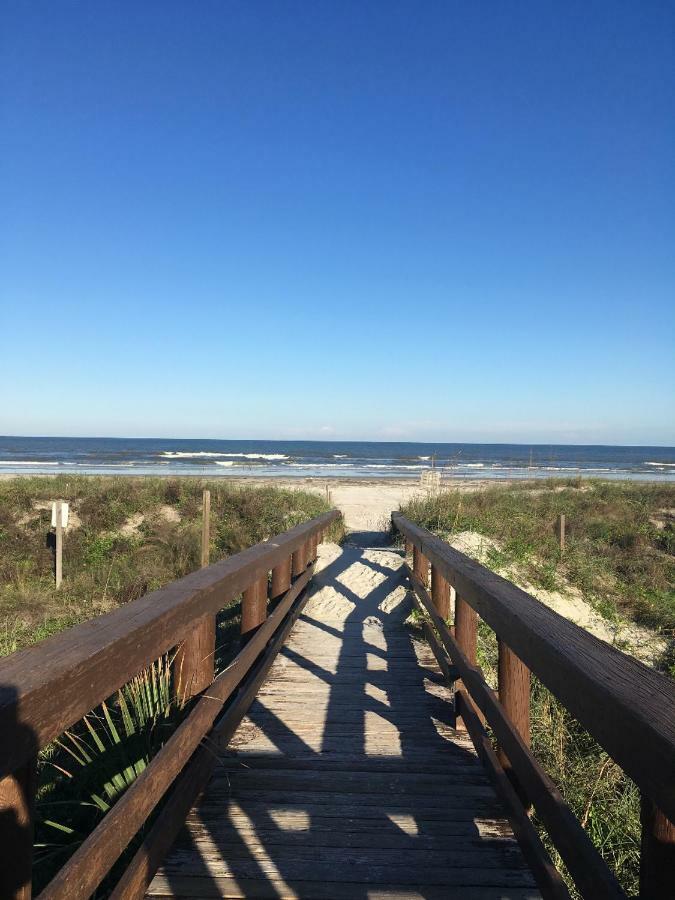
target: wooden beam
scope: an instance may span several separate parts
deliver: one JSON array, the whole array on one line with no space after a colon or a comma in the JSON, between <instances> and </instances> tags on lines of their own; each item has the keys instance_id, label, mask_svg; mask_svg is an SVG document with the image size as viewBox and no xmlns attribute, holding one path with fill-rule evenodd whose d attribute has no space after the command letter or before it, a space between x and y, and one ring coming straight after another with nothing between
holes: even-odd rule
<instances>
[{"instance_id":1,"label":"wooden beam","mask_svg":"<svg viewBox=\"0 0 675 900\"><path fill-rule=\"evenodd\" d=\"M273 569L272 573L270 589L270 599L275 599L283 594L290 587L291 581L291 568L292 560L290 555L288 558Z\"/></svg>"},{"instance_id":2,"label":"wooden beam","mask_svg":"<svg viewBox=\"0 0 675 900\"><path fill-rule=\"evenodd\" d=\"M498 639L498 685L499 699L507 715L517 730L526 746L530 747L530 673L527 668L502 640ZM499 762L521 797L523 804L528 805L506 754L499 748Z\"/></svg>"},{"instance_id":3,"label":"wooden beam","mask_svg":"<svg viewBox=\"0 0 675 900\"><path fill-rule=\"evenodd\" d=\"M173 662L173 677L174 693L180 705L209 686L214 678L216 622L215 616L208 614L195 623L190 634L178 647Z\"/></svg>"},{"instance_id":4,"label":"wooden beam","mask_svg":"<svg viewBox=\"0 0 675 900\"><path fill-rule=\"evenodd\" d=\"M295 577L299 576L305 570L307 563L308 548L306 543L304 543L292 554L292 575Z\"/></svg>"},{"instance_id":5,"label":"wooden beam","mask_svg":"<svg viewBox=\"0 0 675 900\"><path fill-rule=\"evenodd\" d=\"M244 591L241 607L241 636L247 641L265 620L267 616L268 577L266 572L262 577L257 580Z\"/></svg>"},{"instance_id":6,"label":"wooden beam","mask_svg":"<svg viewBox=\"0 0 675 900\"><path fill-rule=\"evenodd\" d=\"M450 586L436 566L431 565L431 595L435 606L441 618L447 621L450 616Z\"/></svg>"},{"instance_id":7,"label":"wooden beam","mask_svg":"<svg viewBox=\"0 0 675 900\"><path fill-rule=\"evenodd\" d=\"M413 546L413 571L426 587L428 585L429 571L429 561L420 550L417 546Z\"/></svg>"}]
</instances>

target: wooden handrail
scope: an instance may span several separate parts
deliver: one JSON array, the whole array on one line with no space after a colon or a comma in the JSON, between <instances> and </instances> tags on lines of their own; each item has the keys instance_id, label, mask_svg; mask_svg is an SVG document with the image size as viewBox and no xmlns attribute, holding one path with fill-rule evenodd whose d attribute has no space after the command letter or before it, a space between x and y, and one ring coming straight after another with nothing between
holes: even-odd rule
<instances>
[{"instance_id":1,"label":"wooden handrail","mask_svg":"<svg viewBox=\"0 0 675 900\"><path fill-rule=\"evenodd\" d=\"M0 778L15 770L39 749L54 739L161 655L179 644L196 620L219 611L263 575L287 559L314 535L322 532L341 515L333 510L278 536L198 571L111 612L77 626L0 660Z\"/></svg>"},{"instance_id":2,"label":"wooden handrail","mask_svg":"<svg viewBox=\"0 0 675 900\"><path fill-rule=\"evenodd\" d=\"M169 788L211 728L223 707L243 680L311 578L314 565L310 565L287 592L282 601L227 668L217 676L167 742L92 833L85 840L39 896L38 900L86 900L94 891Z\"/></svg>"},{"instance_id":3,"label":"wooden handrail","mask_svg":"<svg viewBox=\"0 0 675 900\"><path fill-rule=\"evenodd\" d=\"M654 833L643 834L642 897L658 897L672 872L675 811L675 685L672 680L628 656L571 623L510 582L456 550L437 537L396 512L392 514L392 525L404 536L414 555L413 569L408 569L415 594L424 612L428 614L469 696L491 724L519 783L534 804L585 897L615 896L618 887L604 865L596 867L589 853L589 847L562 806L518 730L482 676L458 636L457 641L439 615L419 573L419 559L429 560L439 576L455 588L458 603L471 608L494 630L499 641L541 680L636 783L655 810L656 825L649 825L661 842L654 846ZM644 862L645 845L658 862L662 872L647 871ZM671 851L664 850L664 834ZM521 686L527 682L518 672Z\"/></svg>"},{"instance_id":4,"label":"wooden handrail","mask_svg":"<svg viewBox=\"0 0 675 900\"><path fill-rule=\"evenodd\" d=\"M521 589L453 548L439 538L408 520L401 513L393 513L392 520L396 528L434 564L457 592L582 724L647 795L651 797L670 818L675 819L675 682L604 642L561 616Z\"/></svg>"},{"instance_id":5,"label":"wooden handrail","mask_svg":"<svg viewBox=\"0 0 675 900\"><path fill-rule=\"evenodd\" d=\"M202 691L189 714L149 765L43 892L43 898L89 897L208 734L223 734L223 724L243 715L254 694L251 684L268 667L306 597L319 539L340 513L334 509L283 534L190 575L102 617L83 624L0 661L0 842L12 864L0 863L0 896L29 900L35 763L37 752L162 655L183 643L177 658L182 671L174 676L186 698ZM229 666L214 679L213 658L216 613L243 592L242 625L247 622L243 648ZM278 603L270 618L266 618L269 570L278 573L273 591ZM218 725L213 723L236 690L234 705ZM294 580L290 578L292 558L303 561L294 567Z\"/></svg>"},{"instance_id":6,"label":"wooden handrail","mask_svg":"<svg viewBox=\"0 0 675 900\"><path fill-rule=\"evenodd\" d=\"M537 761L508 717L496 695L486 683L478 666L466 656L439 615L419 579L410 571L411 582L422 612L428 614L448 655L462 681L462 687L457 688L461 698L465 690L473 703L468 711L462 701L456 710L464 719L476 714L475 708L481 711L518 776L518 780L525 790L583 895L595 900L625 897L620 887L556 787Z\"/></svg>"}]
</instances>

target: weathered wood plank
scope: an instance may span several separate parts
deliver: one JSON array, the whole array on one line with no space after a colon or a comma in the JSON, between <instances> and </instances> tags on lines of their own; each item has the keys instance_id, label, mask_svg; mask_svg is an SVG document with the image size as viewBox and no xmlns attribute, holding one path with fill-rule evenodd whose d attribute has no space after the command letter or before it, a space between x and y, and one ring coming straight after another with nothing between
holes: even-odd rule
<instances>
[{"instance_id":1,"label":"weathered wood plank","mask_svg":"<svg viewBox=\"0 0 675 900\"><path fill-rule=\"evenodd\" d=\"M147 895L160 900L167 898L224 898L228 900L295 900L299 898L312 898L316 900L353 900L363 896L363 887L360 883L346 882L341 884L278 878L260 879L231 878L203 876L186 878L180 875L174 875L170 878L160 875L155 880ZM368 900L496 900L495 887L470 884L435 886L425 885L423 889L417 890L409 885L396 884L389 882L369 887L367 894ZM540 893L532 887L508 886L508 900L538 900Z\"/></svg>"},{"instance_id":2,"label":"weathered wood plank","mask_svg":"<svg viewBox=\"0 0 675 900\"><path fill-rule=\"evenodd\" d=\"M280 654L198 805L189 813L184 832L148 890L148 896L195 896L343 898L399 897L541 897L469 738L452 728L452 694L428 645L408 634L402 627L379 629L371 624L372 616L356 607L348 622L318 622L311 610L297 623L284 651ZM400 583L397 571L390 583Z\"/></svg>"}]
</instances>

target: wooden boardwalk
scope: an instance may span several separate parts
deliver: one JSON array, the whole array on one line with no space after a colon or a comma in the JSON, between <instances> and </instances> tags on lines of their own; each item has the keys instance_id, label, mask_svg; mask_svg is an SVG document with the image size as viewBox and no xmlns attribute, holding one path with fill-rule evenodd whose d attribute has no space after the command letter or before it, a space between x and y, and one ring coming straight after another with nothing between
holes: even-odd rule
<instances>
[{"instance_id":1,"label":"wooden boardwalk","mask_svg":"<svg viewBox=\"0 0 675 900\"><path fill-rule=\"evenodd\" d=\"M453 728L449 694L427 642L415 639L402 623L410 606L402 583L401 556L391 550L347 545L316 577L316 588L202 798L146 893L148 897L319 898L507 898L522 900L541 897L506 818L468 737Z\"/></svg>"}]
</instances>

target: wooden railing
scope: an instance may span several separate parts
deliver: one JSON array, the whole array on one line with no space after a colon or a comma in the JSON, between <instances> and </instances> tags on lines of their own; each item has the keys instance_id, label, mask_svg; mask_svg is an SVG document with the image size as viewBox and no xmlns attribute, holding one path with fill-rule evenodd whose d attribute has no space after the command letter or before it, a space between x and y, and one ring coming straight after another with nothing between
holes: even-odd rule
<instances>
[{"instance_id":1,"label":"wooden railing","mask_svg":"<svg viewBox=\"0 0 675 900\"><path fill-rule=\"evenodd\" d=\"M475 744L507 806L513 826L529 862L546 896L569 896L525 811L532 804L583 897L593 900L626 896L556 787L531 752L529 736L530 671L544 684L636 783L642 794L641 900L675 897L675 684L669 679L612 647L555 613L530 595L458 551L398 513L392 513L392 524L406 539L406 554L414 557L409 573L416 600L426 619L423 627L441 666L456 683L456 711ZM496 632L499 650L497 694L488 686L476 661L478 615ZM455 589L454 625L449 626L450 586ZM499 746L496 755L483 724L488 723Z\"/></svg>"},{"instance_id":2,"label":"wooden railing","mask_svg":"<svg viewBox=\"0 0 675 900\"><path fill-rule=\"evenodd\" d=\"M339 514L335 509L276 537L190 575L102 617L90 621L0 661L0 899L30 897L37 753L159 657L176 647L174 681L181 698L194 698L187 715L151 762L41 893L40 900L73 899L90 897L168 791L167 799L111 896L118 898L140 897L215 766L217 749L227 745L305 601L320 539ZM242 648L232 663L214 678L215 631L216 613L243 593L241 617ZM267 597L278 602L267 618Z\"/></svg>"}]
</instances>

